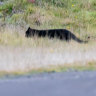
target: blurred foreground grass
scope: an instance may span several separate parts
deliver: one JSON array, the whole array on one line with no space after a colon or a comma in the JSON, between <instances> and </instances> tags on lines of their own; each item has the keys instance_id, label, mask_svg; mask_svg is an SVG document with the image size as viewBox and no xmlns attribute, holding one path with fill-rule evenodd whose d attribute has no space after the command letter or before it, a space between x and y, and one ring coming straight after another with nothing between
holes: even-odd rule
<instances>
[{"instance_id":1,"label":"blurred foreground grass","mask_svg":"<svg viewBox=\"0 0 96 96\"><path fill-rule=\"evenodd\" d=\"M20 76L25 75L34 74L47 73L62 72L63 72L78 71L76 72L81 71L96 71L96 61L92 61L90 62L86 63L88 64L81 66L83 65L79 65L81 64L79 63L72 65L73 64L69 65L71 64L67 65L68 64L64 65L52 65L45 68L44 67L40 68L35 68L25 71L24 70L22 71L23 70L9 71L0 71L0 77L7 76L15 76L22 75Z\"/></svg>"}]
</instances>

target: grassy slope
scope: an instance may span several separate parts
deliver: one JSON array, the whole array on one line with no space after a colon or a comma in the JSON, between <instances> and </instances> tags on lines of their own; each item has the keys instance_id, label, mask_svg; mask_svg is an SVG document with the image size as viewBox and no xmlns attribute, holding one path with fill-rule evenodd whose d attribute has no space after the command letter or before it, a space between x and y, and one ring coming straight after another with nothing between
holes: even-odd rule
<instances>
[{"instance_id":1,"label":"grassy slope","mask_svg":"<svg viewBox=\"0 0 96 96\"><path fill-rule=\"evenodd\" d=\"M54 28L65 28L70 30L76 34L78 36L83 39L87 39L88 36L90 36L94 38L96 37L96 4L95 0L85 0L87 1L81 0L35 0L35 2L33 3L26 0L1 0L5 2L4 3L3 5L0 5L0 25L5 24L13 24L16 26L21 26L24 30L22 31L24 31L30 26L33 28L43 29ZM4 29L3 32L7 30L6 26L4 26L3 29ZM21 29L19 30L15 30L17 32L16 35ZM14 31L13 30L9 30L12 31ZM2 28L1 26L0 28Z\"/></svg>"},{"instance_id":2,"label":"grassy slope","mask_svg":"<svg viewBox=\"0 0 96 96\"><path fill-rule=\"evenodd\" d=\"M28 26L30 26L33 28L43 29L54 28L65 28L70 30L76 34L79 37L83 39L86 39L89 35L94 37L92 38L95 39L96 35L96 4L95 0L36 0L35 3L29 3L28 1L24 0L8 0L5 2L6 0L1 0L5 3L2 5L0 5L0 45L6 46L21 46L25 47L27 46L32 48L33 47L37 48L38 47L43 49L44 48L49 50L48 48L52 47L54 51L54 45L56 50L58 49L58 44L61 49L65 47L67 49L63 44L65 44L64 43L57 40L52 41L47 38L48 39L42 39L44 38L39 39L35 38L31 39L26 39L24 36L24 33ZM88 63L88 67L84 68L87 69L95 69L95 62ZM95 43L94 40L88 43L88 46L84 45L83 48L92 45L90 50L89 51L92 49L92 46L95 47ZM60 65L60 67L51 67L54 69L50 69L49 67L48 71L57 70L57 71L62 69L63 70L64 68L63 66L63 69ZM82 49L82 45L78 46L78 43L75 47L77 47L78 50L80 46L81 50ZM73 42L71 45L74 49L74 44ZM42 68L40 69L35 69L38 70L42 70ZM72 49L71 47L70 50ZM82 70L82 65L81 68ZM92 68L91 66L92 64Z\"/></svg>"},{"instance_id":3,"label":"grassy slope","mask_svg":"<svg viewBox=\"0 0 96 96\"><path fill-rule=\"evenodd\" d=\"M3 17L5 17L5 21L8 23L22 24L23 22L23 21L30 25L31 26L37 27L40 28L64 28L76 30L79 32L81 28L86 30L88 26L95 27L96 25L96 4L95 0L85 0L87 1L81 0L48 0L36 0L35 3L31 3L26 0L8 0L8 2L6 2L2 5L0 7L0 12Z\"/></svg>"}]
</instances>

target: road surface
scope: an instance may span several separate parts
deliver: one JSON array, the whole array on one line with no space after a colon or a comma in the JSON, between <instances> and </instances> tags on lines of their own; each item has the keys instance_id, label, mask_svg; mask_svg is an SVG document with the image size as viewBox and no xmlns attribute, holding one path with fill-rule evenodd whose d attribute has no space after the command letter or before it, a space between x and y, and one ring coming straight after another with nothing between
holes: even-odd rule
<instances>
[{"instance_id":1,"label":"road surface","mask_svg":"<svg viewBox=\"0 0 96 96\"><path fill-rule=\"evenodd\" d=\"M34 75L18 76L14 77L14 76L9 77L9 76L0 79L0 96L96 96L96 72L94 71L86 71L84 72L70 72L54 73L46 73Z\"/></svg>"}]
</instances>

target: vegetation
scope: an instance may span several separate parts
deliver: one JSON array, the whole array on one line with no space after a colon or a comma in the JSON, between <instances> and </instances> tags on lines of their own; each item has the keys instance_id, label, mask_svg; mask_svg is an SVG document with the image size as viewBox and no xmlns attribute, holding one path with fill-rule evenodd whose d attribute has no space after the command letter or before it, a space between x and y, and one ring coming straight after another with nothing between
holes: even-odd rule
<instances>
[{"instance_id":1,"label":"vegetation","mask_svg":"<svg viewBox=\"0 0 96 96\"><path fill-rule=\"evenodd\" d=\"M96 4L95 0L85 0L87 1L81 0L35 0L32 4L31 0L1 0L4 1L4 4L0 5L0 14L2 18L6 23L17 24L21 24L25 22L25 23L30 25L31 26L41 28L64 28L76 30L77 30L79 33L81 29L84 30L85 30L89 27L87 26L94 27L96 26Z\"/></svg>"},{"instance_id":2,"label":"vegetation","mask_svg":"<svg viewBox=\"0 0 96 96\"><path fill-rule=\"evenodd\" d=\"M20 46L29 47L38 47L47 48L51 46L53 49L53 50L57 48L58 50L58 46L59 44L60 48L64 48L64 46L66 46L65 42L61 42L61 41L55 39L54 41L50 40L47 38L33 38L29 39L25 38L25 32L29 26L33 28L40 29L60 28L65 28L73 32L80 38L86 40L84 39L88 39L88 37L93 37L89 40L91 40L88 44L83 46L84 47L88 47L89 49L90 44L92 49L92 46L95 47L96 31L96 0L0 0L0 2L3 2L0 5L0 46L17 46L22 47ZM51 71L56 71L56 73L59 69L60 71L67 68L70 69L68 66L62 67L61 66L54 68L54 67L47 69L45 68L44 70L42 68L40 69L32 69L34 72L38 70L39 70L38 73L41 70ZM77 66L74 67L70 66L71 68L76 69L96 69L95 67L96 62L92 62L85 68L85 66L81 66L77 68ZM75 46L79 46L78 49L83 47L81 47L81 46L77 44L77 45L75 43ZM74 47L74 42L72 43L72 47ZM20 75L22 73L21 71ZM55 46L54 48L52 47ZM93 65L91 64L94 64L94 66Z\"/></svg>"},{"instance_id":3,"label":"vegetation","mask_svg":"<svg viewBox=\"0 0 96 96\"><path fill-rule=\"evenodd\" d=\"M50 66L45 68L41 67L43 68L35 68L25 71L17 70L19 71L9 71L11 72L5 71L0 71L0 77L5 77L3 76L8 77L9 75L9 77L21 75L22 77L22 75L33 74L37 74L45 72L46 73L60 72L64 72L75 71L88 71L88 70L92 71L96 71L96 62L92 61L94 62L88 62L87 65L83 65L83 66L79 64L80 65L70 65L62 66L64 65Z\"/></svg>"},{"instance_id":4,"label":"vegetation","mask_svg":"<svg viewBox=\"0 0 96 96\"><path fill-rule=\"evenodd\" d=\"M81 0L33 0L35 2L32 2L32 0L1 0L3 3L4 4L0 5L0 20L1 24L0 25L9 24L9 25L12 24L16 26L18 25L26 29L24 30L25 32L29 25L30 26L33 28L43 29L58 28L65 28L70 30L80 37L84 39L87 39L88 36L94 36L95 39L96 35L96 4L95 0L85 0L87 1Z\"/></svg>"}]
</instances>

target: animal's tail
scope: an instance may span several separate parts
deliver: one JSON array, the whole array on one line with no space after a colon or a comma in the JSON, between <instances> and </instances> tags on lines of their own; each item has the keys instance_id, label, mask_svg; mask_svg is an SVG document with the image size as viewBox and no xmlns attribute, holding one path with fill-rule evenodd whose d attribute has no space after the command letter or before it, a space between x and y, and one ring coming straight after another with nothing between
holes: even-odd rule
<instances>
[{"instance_id":1,"label":"animal's tail","mask_svg":"<svg viewBox=\"0 0 96 96\"><path fill-rule=\"evenodd\" d=\"M88 41L85 41L81 40L73 34L72 35L72 39L78 42L79 43L88 43Z\"/></svg>"}]
</instances>

